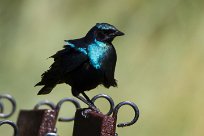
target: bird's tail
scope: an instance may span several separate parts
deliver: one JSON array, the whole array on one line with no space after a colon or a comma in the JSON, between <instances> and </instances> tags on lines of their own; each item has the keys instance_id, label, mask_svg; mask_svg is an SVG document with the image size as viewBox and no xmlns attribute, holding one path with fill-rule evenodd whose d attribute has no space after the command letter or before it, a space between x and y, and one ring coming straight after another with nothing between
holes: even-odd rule
<instances>
[{"instance_id":1,"label":"bird's tail","mask_svg":"<svg viewBox=\"0 0 204 136\"><path fill-rule=\"evenodd\" d=\"M55 86L56 85L48 85L50 86L45 85L38 93L38 95L40 95L49 94Z\"/></svg>"}]
</instances>

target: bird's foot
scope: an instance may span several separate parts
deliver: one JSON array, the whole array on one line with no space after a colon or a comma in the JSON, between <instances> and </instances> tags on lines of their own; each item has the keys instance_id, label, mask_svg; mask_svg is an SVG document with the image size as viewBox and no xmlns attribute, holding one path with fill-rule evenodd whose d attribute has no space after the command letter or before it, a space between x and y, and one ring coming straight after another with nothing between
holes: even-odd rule
<instances>
[{"instance_id":1,"label":"bird's foot","mask_svg":"<svg viewBox=\"0 0 204 136\"><path fill-rule=\"evenodd\" d=\"M98 113L100 113L100 111L94 104L91 100L89 101L88 101L81 96L79 95L80 96L75 96L82 101L86 104L87 104L90 109Z\"/></svg>"},{"instance_id":2,"label":"bird's foot","mask_svg":"<svg viewBox=\"0 0 204 136\"><path fill-rule=\"evenodd\" d=\"M84 109L81 113L84 118L88 118L89 116L89 114L88 113L92 111L97 112L95 113L100 113L99 109L97 108L95 107L97 106L92 106L91 108L90 105L88 109Z\"/></svg>"},{"instance_id":3,"label":"bird's foot","mask_svg":"<svg viewBox=\"0 0 204 136\"><path fill-rule=\"evenodd\" d=\"M89 108L98 113L100 113L100 110L94 105L90 104L89 107Z\"/></svg>"}]
</instances>

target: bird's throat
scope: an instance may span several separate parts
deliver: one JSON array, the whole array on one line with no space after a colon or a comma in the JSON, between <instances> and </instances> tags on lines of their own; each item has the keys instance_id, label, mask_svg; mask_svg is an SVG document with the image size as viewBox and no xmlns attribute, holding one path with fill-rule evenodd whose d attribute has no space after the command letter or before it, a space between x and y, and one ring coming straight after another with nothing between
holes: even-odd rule
<instances>
[{"instance_id":1,"label":"bird's throat","mask_svg":"<svg viewBox=\"0 0 204 136\"><path fill-rule=\"evenodd\" d=\"M98 69L100 69L102 65L102 62L108 51L110 47L110 46L105 43L95 40L94 41L94 42L88 46L88 56L90 60L91 65L95 68Z\"/></svg>"}]
</instances>

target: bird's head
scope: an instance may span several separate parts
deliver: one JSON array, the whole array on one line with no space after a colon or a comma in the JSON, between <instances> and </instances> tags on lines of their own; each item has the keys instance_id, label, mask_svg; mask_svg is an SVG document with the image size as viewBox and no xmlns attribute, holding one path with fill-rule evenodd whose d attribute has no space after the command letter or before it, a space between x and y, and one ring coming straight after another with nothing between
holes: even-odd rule
<instances>
[{"instance_id":1,"label":"bird's head","mask_svg":"<svg viewBox=\"0 0 204 136\"><path fill-rule=\"evenodd\" d=\"M87 34L88 37L92 39L96 39L98 41L104 42L111 43L115 37L124 35L124 33L120 31L115 27L114 26L107 23L97 23Z\"/></svg>"}]
</instances>

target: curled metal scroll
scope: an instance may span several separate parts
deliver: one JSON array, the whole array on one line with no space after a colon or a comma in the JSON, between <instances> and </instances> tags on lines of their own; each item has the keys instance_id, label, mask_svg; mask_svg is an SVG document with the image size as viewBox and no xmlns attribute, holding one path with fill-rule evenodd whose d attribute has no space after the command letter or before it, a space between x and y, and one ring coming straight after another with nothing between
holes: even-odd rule
<instances>
[{"instance_id":1,"label":"curled metal scroll","mask_svg":"<svg viewBox=\"0 0 204 136\"><path fill-rule=\"evenodd\" d=\"M64 102L71 102L73 104L75 104L73 105L77 108L75 109L81 108L80 104L79 103L76 99L72 98L65 98L61 100L57 103L56 108L56 109L59 113L61 107ZM67 118L63 117L59 117L58 121L64 122L68 122L73 121L75 117Z\"/></svg>"},{"instance_id":2,"label":"curled metal scroll","mask_svg":"<svg viewBox=\"0 0 204 136\"><path fill-rule=\"evenodd\" d=\"M0 121L0 126L4 124L7 124L13 127L14 131L14 136L19 136L18 128L16 124L14 122L7 120L3 120L5 121Z\"/></svg>"},{"instance_id":3,"label":"curled metal scroll","mask_svg":"<svg viewBox=\"0 0 204 136\"><path fill-rule=\"evenodd\" d=\"M53 102L46 100L45 100L38 102L34 107L35 110L39 109L39 107L45 105L51 108L51 109L55 109L56 106L55 105Z\"/></svg>"},{"instance_id":4,"label":"curled metal scroll","mask_svg":"<svg viewBox=\"0 0 204 136\"><path fill-rule=\"evenodd\" d=\"M116 126L119 127L124 127L132 125L137 122L137 121L139 117L139 110L137 106L137 105L132 102L128 101L124 101L124 102L119 103L115 108L113 112L113 117L116 117L117 119L117 115L120 108L124 105L128 105L132 107L135 113L135 115L132 121L123 123L120 123Z\"/></svg>"},{"instance_id":5,"label":"curled metal scroll","mask_svg":"<svg viewBox=\"0 0 204 136\"><path fill-rule=\"evenodd\" d=\"M4 109L4 105L0 102L0 113L3 113Z\"/></svg>"},{"instance_id":6,"label":"curled metal scroll","mask_svg":"<svg viewBox=\"0 0 204 136\"><path fill-rule=\"evenodd\" d=\"M57 103L57 104L56 106L53 102L46 100L41 101L34 106L35 111L36 110L40 108L40 106L46 105L47 106L54 110L55 110L59 113L61 107L64 102L71 102L76 108L76 109L81 107L79 103L76 99L72 98L65 98L61 100ZM68 118L61 117L57 120L65 122L73 121L74 119L74 117Z\"/></svg>"},{"instance_id":7,"label":"curled metal scroll","mask_svg":"<svg viewBox=\"0 0 204 136\"><path fill-rule=\"evenodd\" d=\"M6 94L2 95L0 95L0 101L2 99L6 99L7 100L11 103L12 107L11 112L6 114L7 113L0 112L0 118L7 118L13 115L16 109L16 102L14 98L10 95ZM2 106L1 105L2 109L1 108L2 112L4 110L4 106L1 102Z\"/></svg>"},{"instance_id":8,"label":"curled metal scroll","mask_svg":"<svg viewBox=\"0 0 204 136\"><path fill-rule=\"evenodd\" d=\"M114 107L114 103L113 99L109 96L104 94L99 94L95 96L90 100L94 103L97 99L102 98L106 98L104 99L108 100L109 104L110 104L110 108L108 112L105 114L108 115L108 116L112 114Z\"/></svg>"}]
</instances>

